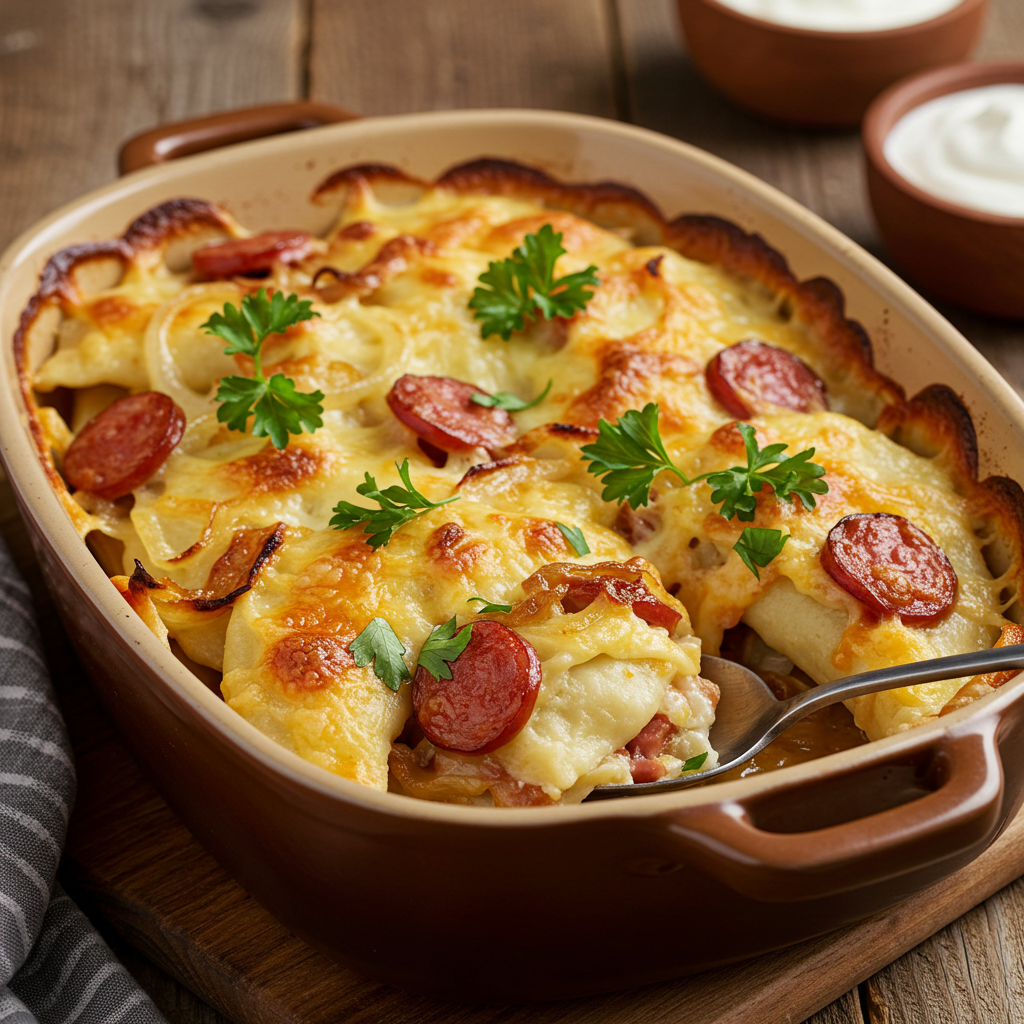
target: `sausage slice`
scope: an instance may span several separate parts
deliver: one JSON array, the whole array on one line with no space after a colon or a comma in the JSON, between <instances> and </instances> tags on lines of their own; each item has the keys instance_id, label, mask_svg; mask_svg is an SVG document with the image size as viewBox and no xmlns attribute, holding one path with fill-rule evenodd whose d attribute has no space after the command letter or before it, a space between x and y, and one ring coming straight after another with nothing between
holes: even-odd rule
<instances>
[{"instance_id":1,"label":"sausage slice","mask_svg":"<svg viewBox=\"0 0 1024 1024\"><path fill-rule=\"evenodd\" d=\"M801 412L823 411L828 409L824 383L804 362L784 349L756 340L742 341L719 352L707 365L705 374L710 391L732 416L745 420L767 406L777 406Z\"/></svg>"},{"instance_id":2,"label":"sausage slice","mask_svg":"<svg viewBox=\"0 0 1024 1024\"><path fill-rule=\"evenodd\" d=\"M414 714L424 734L436 747L453 752L478 755L493 751L511 740L524 726L532 713L541 681L541 663L533 646L510 628L491 620L479 620L460 629L472 629L471 639L462 653L450 666L452 679L440 680L420 666L411 685Z\"/></svg>"},{"instance_id":3,"label":"sausage slice","mask_svg":"<svg viewBox=\"0 0 1024 1024\"><path fill-rule=\"evenodd\" d=\"M957 594L958 578L946 555L924 531L902 516L886 513L863 513L845 516L830 531L821 553L822 565L836 583L878 616L898 615L905 625L927 626L939 621L951 610Z\"/></svg>"},{"instance_id":4,"label":"sausage slice","mask_svg":"<svg viewBox=\"0 0 1024 1024\"><path fill-rule=\"evenodd\" d=\"M407 375L398 379L387 396L387 403L397 418L429 445L446 452L464 451L479 447L492 451L508 444L515 438L516 429L510 413L502 409L485 407L472 401L472 394L486 395L483 390L463 381L446 377Z\"/></svg>"},{"instance_id":5,"label":"sausage slice","mask_svg":"<svg viewBox=\"0 0 1024 1024\"><path fill-rule=\"evenodd\" d=\"M92 492L102 498L113 500L126 495L149 480L161 467L184 433L186 418L181 408L168 396L160 392L150 391L121 398L90 420L74 439L66 452L63 465L65 478L72 488Z\"/></svg>"},{"instance_id":6,"label":"sausage slice","mask_svg":"<svg viewBox=\"0 0 1024 1024\"><path fill-rule=\"evenodd\" d=\"M267 231L248 238L230 240L198 249L193 255L193 270L204 278L215 279L266 273L273 269L275 263L297 263L313 250L312 237L308 232L296 230Z\"/></svg>"}]
</instances>

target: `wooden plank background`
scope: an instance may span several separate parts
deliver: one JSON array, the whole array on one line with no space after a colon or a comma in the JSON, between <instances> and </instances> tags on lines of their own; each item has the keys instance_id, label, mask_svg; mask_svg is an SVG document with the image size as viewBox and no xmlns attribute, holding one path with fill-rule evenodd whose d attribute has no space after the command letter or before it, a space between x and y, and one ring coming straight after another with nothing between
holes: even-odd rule
<instances>
[{"instance_id":1,"label":"wooden plank background","mask_svg":"<svg viewBox=\"0 0 1024 1024\"><path fill-rule=\"evenodd\" d=\"M158 123L243 105L308 96L370 115L459 107L537 107L570 110L631 121L699 145L753 172L814 210L884 260L864 194L860 146L856 133L810 133L774 127L747 116L718 97L697 75L686 56L671 0L430 0L61 0L4 0L0 6L0 245L4 245L42 215L115 176L115 152L124 137ZM1024 1022L1024 880L1017 881L811 1018L809 1024L935 1024L939 1022ZM34 591L63 700L80 715L95 715L45 593L5 483L0 491L0 525ZM997 323L940 307L1011 383L1024 394L1024 326ZM223 1019L114 936L117 949L172 1023L213 1024ZM1024 2L994 0L978 59L1024 59Z\"/></svg>"}]
</instances>

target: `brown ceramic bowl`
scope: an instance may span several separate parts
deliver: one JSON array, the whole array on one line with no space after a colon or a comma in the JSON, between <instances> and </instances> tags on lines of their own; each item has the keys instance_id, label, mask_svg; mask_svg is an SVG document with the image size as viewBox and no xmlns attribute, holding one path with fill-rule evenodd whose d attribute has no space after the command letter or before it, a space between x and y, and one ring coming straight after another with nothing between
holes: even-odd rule
<instances>
[{"instance_id":1,"label":"brown ceramic bowl","mask_svg":"<svg viewBox=\"0 0 1024 1024\"><path fill-rule=\"evenodd\" d=\"M862 131L867 164L867 181L871 203L883 241L897 264L916 282L939 297L972 310L997 317L1024 319L1024 218L1002 216L963 207L930 194L903 178L890 164L884 154L884 141L899 119L919 105L943 95L986 85L1024 82L1024 62L988 64L965 64L933 70L894 85L874 101L865 118Z\"/></svg>"},{"instance_id":2,"label":"brown ceramic bowl","mask_svg":"<svg viewBox=\"0 0 1024 1024\"><path fill-rule=\"evenodd\" d=\"M65 245L117 236L140 212L175 196L201 196L223 204L253 231L294 225L322 233L338 212L310 201L314 187L336 168L370 160L396 164L423 178L482 155L519 159L573 181L615 180L637 186L667 212L700 211L727 218L776 245L800 276L828 275L846 295L847 310L875 340L878 367L914 392L938 380L960 393L977 423L982 471L1024 479L1024 403L959 334L895 275L817 217L755 178L683 143L627 125L564 113L501 110L442 112L355 121L230 147L139 171L56 212L13 243L0 261L0 439L4 462L56 603L102 700L142 765L190 830L251 893L292 931L337 960L388 982L459 999L517 1003L633 987L759 954L868 916L938 882L984 851L1019 808L1024 790L1024 674L975 704L906 733L784 770L685 792L551 808L495 809L437 804L362 787L302 760L244 721L165 649L111 585L66 516L36 452L10 342L48 256ZM26 357L35 365L49 353L54 339L40 328Z\"/></svg>"},{"instance_id":3,"label":"brown ceramic bowl","mask_svg":"<svg viewBox=\"0 0 1024 1024\"><path fill-rule=\"evenodd\" d=\"M863 32L836 32L799 29L746 16L714 0L677 0L680 18L693 61L704 76L727 97L752 112L779 121L807 127L831 128L856 126L873 98L890 84L910 74L963 59L973 49L981 30L988 0L965 0L952 10L928 21L886 30Z\"/></svg>"}]
</instances>

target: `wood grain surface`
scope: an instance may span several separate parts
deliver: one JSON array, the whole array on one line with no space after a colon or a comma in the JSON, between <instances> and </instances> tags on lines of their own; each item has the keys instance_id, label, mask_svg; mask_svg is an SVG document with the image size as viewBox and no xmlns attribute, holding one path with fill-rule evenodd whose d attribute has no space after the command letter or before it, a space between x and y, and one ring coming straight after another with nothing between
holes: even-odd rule
<instances>
[{"instance_id":1,"label":"wood grain surface","mask_svg":"<svg viewBox=\"0 0 1024 1024\"><path fill-rule=\"evenodd\" d=\"M374 114L457 107L547 107L617 117L690 141L748 169L820 214L884 260L864 194L861 149L856 133L810 133L776 127L747 116L718 97L696 74L685 53L670 0L508 0L501 4L462 0L98 0L4 0L0 5L0 184L3 201L0 241L4 245L43 214L114 177L116 148L127 135L162 122L232 107L306 96ZM958 1021L1024 1023L1024 881L1018 880L886 967L878 969L900 951L886 946L881 933L868 978L810 1018L808 1024L929 1024ZM43 588L6 483L0 493L0 525L33 589L62 701L78 735L91 737L78 753L83 762L115 740L88 692ZM1024 393L1024 327L988 321L939 306L1020 393ZM172 1022L213 1024L223 1019L111 931L112 942ZM991 13L978 59L1024 59L1024 2L992 0ZM83 774L82 807L102 805L103 781ZM382 1020L370 999L360 1020Z\"/></svg>"}]
</instances>

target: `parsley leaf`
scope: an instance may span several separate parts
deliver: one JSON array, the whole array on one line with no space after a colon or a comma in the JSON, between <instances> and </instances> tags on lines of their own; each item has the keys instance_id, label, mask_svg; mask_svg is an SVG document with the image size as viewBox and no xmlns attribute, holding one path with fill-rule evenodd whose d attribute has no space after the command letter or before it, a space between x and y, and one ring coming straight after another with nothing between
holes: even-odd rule
<instances>
[{"instance_id":1,"label":"parsley leaf","mask_svg":"<svg viewBox=\"0 0 1024 1024\"><path fill-rule=\"evenodd\" d=\"M438 502L432 502L419 492L411 483L408 458L401 465L395 464L404 485L393 485L381 491L374 478L366 471L365 481L356 488L358 493L378 503L379 509L364 508L342 500L333 509L335 514L330 521L330 525L338 529L347 529L365 523L363 532L367 535L370 546L375 549L386 545L400 528L427 511L458 500L458 494Z\"/></svg>"},{"instance_id":2,"label":"parsley leaf","mask_svg":"<svg viewBox=\"0 0 1024 1024\"><path fill-rule=\"evenodd\" d=\"M484 614L500 612L501 613L509 613L512 609L512 605L493 603L488 602L486 598L474 596L467 599L467 603L475 601L482 602L482 607L476 610L478 614Z\"/></svg>"},{"instance_id":3,"label":"parsley leaf","mask_svg":"<svg viewBox=\"0 0 1024 1024\"><path fill-rule=\"evenodd\" d=\"M681 767L681 772L693 771L702 767L708 756L708 752L706 751L685 760Z\"/></svg>"},{"instance_id":4,"label":"parsley leaf","mask_svg":"<svg viewBox=\"0 0 1024 1024\"><path fill-rule=\"evenodd\" d=\"M756 512L756 494L767 484L778 498L792 504L794 494L808 510L816 506L816 494L828 493L824 467L810 461L816 449L810 448L791 456L782 454L788 445L776 442L760 450L753 427L744 423L737 424L745 445L747 466L702 474L689 480L672 462L660 438L657 405L649 402L642 411L629 410L613 425L601 418L598 441L581 449L581 457L590 463L587 470L603 480L602 498L607 501L627 501L634 509L649 502L650 489L657 473L671 471L687 486L705 479L712 488L711 502L721 503L720 514L728 521L735 516L742 522L753 522ZM749 569L760 579L757 566L765 567L780 551L786 540L779 531L766 529L745 529L735 548Z\"/></svg>"},{"instance_id":5,"label":"parsley leaf","mask_svg":"<svg viewBox=\"0 0 1024 1024\"><path fill-rule=\"evenodd\" d=\"M482 287L476 287L469 303L476 319L481 321L481 336L485 338L498 333L506 342L514 331L523 331L528 319L567 317L584 308L594 294L586 288L599 285L596 266L592 265L585 270L554 279L554 269L557 258L566 252L562 244L563 233L555 233L550 224L544 224L536 234L527 234L519 247L506 260L489 262L488 270L478 277Z\"/></svg>"},{"instance_id":6,"label":"parsley leaf","mask_svg":"<svg viewBox=\"0 0 1024 1024\"><path fill-rule=\"evenodd\" d=\"M410 673L403 659L406 649L388 622L380 617L374 617L353 641L349 644L348 649L359 667L366 667L372 663L374 673L390 689L397 692L402 682L411 678Z\"/></svg>"},{"instance_id":7,"label":"parsley leaf","mask_svg":"<svg viewBox=\"0 0 1024 1024\"><path fill-rule=\"evenodd\" d=\"M754 428L744 422L737 425L745 444L748 466L706 473L689 479L673 464L662 443L658 427L658 405L650 403L640 412L629 409L614 426L603 419L599 420L599 441L581 448L582 459L591 461L587 471L604 479L602 498L607 501L627 499L633 509L648 503L650 487L660 471L671 471L687 485L706 479L713 489L712 502L722 503L721 514L729 521L736 515L743 522L753 521L756 508L755 494L767 483L781 499L791 503L794 493L808 509L815 507L815 494L827 494L828 486L821 478L825 473L824 467L809 461L816 449L810 448L790 457L781 454L788 446L784 443L775 443L761 450L757 443Z\"/></svg>"},{"instance_id":8,"label":"parsley leaf","mask_svg":"<svg viewBox=\"0 0 1024 1024\"><path fill-rule=\"evenodd\" d=\"M475 393L471 395L471 402L486 407L496 407L513 413L534 407L544 400L552 388L553 379L549 379L545 388L537 397L530 401L526 401L511 393L505 392L498 392L493 395Z\"/></svg>"},{"instance_id":9,"label":"parsley leaf","mask_svg":"<svg viewBox=\"0 0 1024 1024\"><path fill-rule=\"evenodd\" d=\"M304 428L312 432L322 425L322 392L303 393L297 391L293 380L279 373L267 379L262 373L261 348L268 335L284 333L291 325L321 315L312 311L310 300L299 300L295 293L286 297L279 291L268 297L264 288L256 294L244 296L238 309L228 302L221 313L215 313L200 327L210 334L229 342L224 351L227 355L241 354L250 356L254 362L254 377L230 376L221 379L216 398L221 404L217 411L217 418L231 429L244 432L252 414L254 437L269 436L274 446L280 449L286 447L290 434L300 434Z\"/></svg>"},{"instance_id":10,"label":"parsley leaf","mask_svg":"<svg viewBox=\"0 0 1024 1024\"><path fill-rule=\"evenodd\" d=\"M828 493L828 485L821 479L825 474L824 467L809 461L816 451L812 447L792 456L781 455L788 445L778 442L760 450L756 440L754 428L744 423L737 423L738 428L744 440L748 463L747 467L736 467L723 471L704 474L712 489L711 501L722 503L721 514L729 521L735 516L742 522L751 522L755 519L756 503L755 495L767 483L778 497L791 504L795 493L806 509L813 509L816 504L815 494Z\"/></svg>"},{"instance_id":11,"label":"parsley leaf","mask_svg":"<svg viewBox=\"0 0 1024 1024\"><path fill-rule=\"evenodd\" d=\"M589 472L604 479L603 501L627 501L633 509L648 504L650 487L658 473L665 470L675 473L686 484L692 483L671 461L661 440L658 425L659 407L654 403L648 403L642 411L627 410L614 426L602 418L598 423L599 440L580 449L582 457L591 463L587 468Z\"/></svg>"},{"instance_id":12,"label":"parsley leaf","mask_svg":"<svg viewBox=\"0 0 1024 1024\"><path fill-rule=\"evenodd\" d=\"M470 641L472 625L468 625L457 632L456 619L454 614L449 621L434 628L422 646L417 663L417 670L422 667L437 679L452 679L452 674L448 663L455 661L462 653Z\"/></svg>"},{"instance_id":13,"label":"parsley leaf","mask_svg":"<svg viewBox=\"0 0 1024 1024\"><path fill-rule=\"evenodd\" d=\"M554 523L570 545L571 545L577 556L582 556L590 553L591 550L580 527L570 527L560 522Z\"/></svg>"},{"instance_id":14,"label":"parsley leaf","mask_svg":"<svg viewBox=\"0 0 1024 1024\"><path fill-rule=\"evenodd\" d=\"M778 529L745 527L736 543L733 547L749 570L760 580L758 566L765 567L780 553L789 538L788 534L784 535Z\"/></svg>"}]
</instances>

